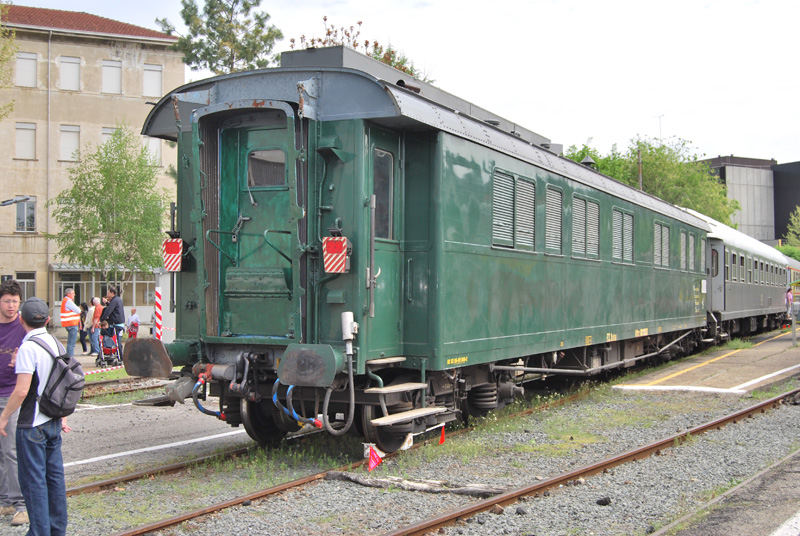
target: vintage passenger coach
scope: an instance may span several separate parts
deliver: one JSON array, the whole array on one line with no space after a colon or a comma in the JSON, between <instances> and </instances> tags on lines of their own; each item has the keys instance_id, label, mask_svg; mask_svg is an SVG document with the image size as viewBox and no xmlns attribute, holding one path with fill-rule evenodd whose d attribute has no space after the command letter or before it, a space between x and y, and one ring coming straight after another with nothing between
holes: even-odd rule
<instances>
[{"instance_id":1,"label":"vintage passenger coach","mask_svg":"<svg viewBox=\"0 0 800 536\"><path fill-rule=\"evenodd\" d=\"M708 331L708 221L549 152L543 137L351 50L340 47L283 53L281 68L237 73L188 84L166 95L150 113L142 133L179 143L178 215L170 235L182 239L182 268L176 275L177 340L165 348L159 341L140 340L125 347L128 372L158 374L179 365L185 377L171 392L178 401L192 394L199 409L244 427L259 444L273 443L302 423L313 423L336 435L352 429L388 452L399 448L409 435L452 420L501 407L522 392L521 380L554 373L593 374L653 356L665 357L725 335L720 325ZM219 413L201 407L207 387L221 401ZM756 323L781 313L766 309Z\"/></svg>"}]
</instances>

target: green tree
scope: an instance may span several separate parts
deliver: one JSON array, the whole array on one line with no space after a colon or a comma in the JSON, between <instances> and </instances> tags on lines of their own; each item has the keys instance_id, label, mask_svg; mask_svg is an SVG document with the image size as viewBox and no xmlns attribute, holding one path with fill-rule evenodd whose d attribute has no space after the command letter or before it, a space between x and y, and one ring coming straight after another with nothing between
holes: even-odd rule
<instances>
[{"instance_id":1,"label":"green tree","mask_svg":"<svg viewBox=\"0 0 800 536\"><path fill-rule=\"evenodd\" d=\"M273 25L268 24L270 17L267 13L254 11L260 4L262 0L205 0L202 14L195 0L181 0L182 5L181 16L188 30L186 35L178 34L174 26L166 18L155 21L167 35L178 35L179 39L174 48L184 53L184 62L194 70L207 69L217 74L224 74L236 71L266 67L275 60L271 55L275 42L283 38L282 32Z\"/></svg>"},{"instance_id":2,"label":"green tree","mask_svg":"<svg viewBox=\"0 0 800 536\"><path fill-rule=\"evenodd\" d=\"M0 89L10 87L12 74L13 73L12 64L18 48L15 39L15 32L6 25L8 9L8 3L0 2ZM0 121L8 116L13 110L14 102L13 101L0 105Z\"/></svg>"},{"instance_id":3,"label":"green tree","mask_svg":"<svg viewBox=\"0 0 800 536\"><path fill-rule=\"evenodd\" d=\"M619 152L615 144L608 156L603 156L589 146L590 140L579 149L573 145L565 153L566 157L579 162L588 154L596 161L596 170L635 188L639 188L638 169L638 154L641 150L642 166L642 190L673 204L698 211L726 224L731 225L730 217L740 208L737 201L728 199L725 187L711 171L708 163L700 162L687 141L680 139L651 139L638 137L633 139L625 153Z\"/></svg>"},{"instance_id":4,"label":"green tree","mask_svg":"<svg viewBox=\"0 0 800 536\"><path fill-rule=\"evenodd\" d=\"M783 245L779 246L776 246L776 249L786 256L798 261L800 261L800 247L788 245Z\"/></svg>"},{"instance_id":5,"label":"green tree","mask_svg":"<svg viewBox=\"0 0 800 536\"><path fill-rule=\"evenodd\" d=\"M298 41L294 38L290 38L290 48L294 49L296 45L303 48L346 46L384 63L426 83L434 83L435 81L415 67L412 61L401 52L390 44L385 47L376 41L360 40L362 21L358 21L356 25L337 27L328 24L328 18L324 15L323 20L325 31L324 37L319 38L315 37L307 38L302 34Z\"/></svg>"},{"instance_id":6,"label":"green tree","mask_svg":"<svg viewBox=\"0 0 800 536\"><path fill-rule=\"evenodd\" d=\"M144 146L140 137L125 125L119 125L111 137L92 153L80 155L80 161L68 170L72 186L48 201L47 206L54 208L52 215L60 228L60 233L46 236L57 243L60 257L68 262L84 265L101 272L106 279L127 283L136 271L147 271L161 265L162 226L165 222L168 203L167 190L157 189L157 169L155 161ZM85 153L93 148L87 145Z\"/></svg>"},{"instance_id":7,"label":"green tree","mask_svg":"<svg viewBox=\"0 0 800 536\"><path fill-rule=\"evenodd\" d=\"M788 245L793 247L800 248L800 205L790 214L790 221L787 227L787 232L785 237Z\"/></svg>"}]
</instances>

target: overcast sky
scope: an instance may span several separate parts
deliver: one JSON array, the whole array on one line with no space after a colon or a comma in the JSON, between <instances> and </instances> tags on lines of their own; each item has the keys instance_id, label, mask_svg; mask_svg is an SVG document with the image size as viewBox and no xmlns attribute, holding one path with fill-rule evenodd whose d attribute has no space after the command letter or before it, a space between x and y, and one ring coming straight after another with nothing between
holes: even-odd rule
<instances>
[{"instance_id":1,"label":"overcast sky","mask_svg":"<svg viewBox=\"0 0 800 536\"><path fill-rule=\"evenodd\" d=\"M362 20L361 38L392 44L407 56L440 87L566 146L588 142L605 154L615 142L623 150L633 137L677 137L690 141L697 155L726 155L777 160L781 163L800 161L800 104L797 23L800 18L799 0L605 0L403 0L263 0L261 7L285 36L275 51L288 50L290 37L324 35L323 15L335 26L351 26ZM18 5L82 11L154 29L156 17L165 17L181 28L180 0L13 0Z\"/></svg>"}]
</instances>

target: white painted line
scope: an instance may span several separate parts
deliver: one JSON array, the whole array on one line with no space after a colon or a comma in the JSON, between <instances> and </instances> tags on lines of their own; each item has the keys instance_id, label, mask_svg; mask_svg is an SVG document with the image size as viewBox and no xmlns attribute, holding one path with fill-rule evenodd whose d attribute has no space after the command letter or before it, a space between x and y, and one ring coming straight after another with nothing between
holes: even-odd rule
<instances>
[{"instance_id":1,"label":"white painted line","mask_svg":"<svg viewBox=\"0 0 800 536\"><path fill-rule=\"evenodd\" d=\"M714 393L742 394L748 392L745 390L716 388L708 387L686 386L669 386L647 385L616 385L614 389L637 390L662 391L690 391Z\"/></svg>"},{"instance_id":2,"label":"white painted line","mask_svg":"<svg viewBox=\"0 0 800 536\"><path fill-rule=\"evenodd\" d=\"M800 368L800 364L794 366L760 377L735 387L732 389L745 389L750 386L759 383L775 376L783 374L796 369Z\"/></svg>"},{"instance_id":3,"label":"white painted line","mask_svg":"<svg viewBox=\"0 0 800 536\"><path fill-rule=\"evenodd\" d=\"M133 450L119 453L66 463L64 464L64 468L87 464L122 457L126 457L132 455L146 452L150 452L197 443L245 433L245 430L239 430L228 432L205 437L177 442L156 446Z\"/></svg>"},{"instance_id":4,"label":"white painted line","mask_svg":"<svg viewBox=\"0 0 800 536\"><path fill-rule=\"evenodd\" d=\"M800 532L800 511L795 514L795 515L780 526L777 530L770 534L770 536L797 536Z\"/></svg>"},{"instance_id":5,"label":"white painted line","mask_svg":"<svg viewBox=\"0 0 800 536\"><path fill-rule=\"evenodd\" d=\"M76 412L84 410L95 410L116 408L130 406L134 405L131 403L124 403L126 404L106 405L77 404L79 405L76 408Z\"/></svg>"}]
</instances>

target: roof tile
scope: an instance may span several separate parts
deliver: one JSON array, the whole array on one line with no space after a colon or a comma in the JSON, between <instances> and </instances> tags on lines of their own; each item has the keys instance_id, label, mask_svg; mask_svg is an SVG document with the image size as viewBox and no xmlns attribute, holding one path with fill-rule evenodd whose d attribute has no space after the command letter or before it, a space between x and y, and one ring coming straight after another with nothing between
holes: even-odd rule
<instances>
[{"instance_id":1,"label":"roof tile","mask_svg":"<svg viewBox=\"0 0 800 536\"><path fill-rule=\"evenodd\" d=\"M5 22L12 24L88 32L103 34L178 40L177 38L160 32L83 12L79 12L9 5L8 12Z\"/></svg>"}]
</instances>

